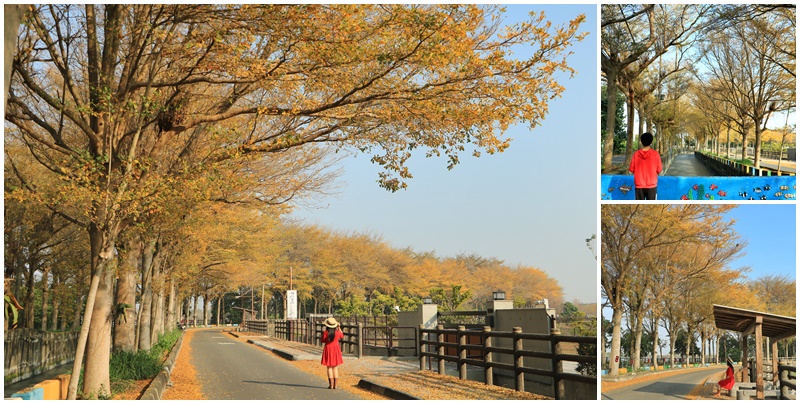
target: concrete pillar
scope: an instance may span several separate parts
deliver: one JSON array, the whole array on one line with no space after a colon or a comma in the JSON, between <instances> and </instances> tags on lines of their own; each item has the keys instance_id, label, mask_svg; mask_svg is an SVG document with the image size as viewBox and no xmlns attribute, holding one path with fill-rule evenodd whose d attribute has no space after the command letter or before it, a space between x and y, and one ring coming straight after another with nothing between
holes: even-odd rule
<instances>
[{"instance_id":1,"label":"concrete pillar","mask_svg":"<svg viewBox=\"0 0 800 404\"><path fill-rule=\"evenodd\" d=\"M513 301L511 300L493 300L493 308L495 311L498 310L509 310L514 308L513 305Z\"/></svg>"},{"instance_id":2,"label":"concrete pillar","mask_svg":"<svg viewBox=\"0 0 800 404\"><path fill-rule=\"evenodd\" d=\"M435 304L422 304L416 311L402 312L398 312L398 327L408 327L430 329L436 328L438 321L438 306ZM399 329L398 334L399 339L397 346L401 348L399 351L399 356L409 356L416 343L414 340L419 338L419 334L415 336L415 331L411 329Z\"/></svg>"}]
</instances>

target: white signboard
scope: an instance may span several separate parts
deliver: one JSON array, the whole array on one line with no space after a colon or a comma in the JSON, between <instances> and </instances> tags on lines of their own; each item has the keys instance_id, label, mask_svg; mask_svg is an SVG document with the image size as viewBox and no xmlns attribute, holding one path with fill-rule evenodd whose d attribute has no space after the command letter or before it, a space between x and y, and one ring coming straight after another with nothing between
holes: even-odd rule
<instances>
[{"instance_id":1,"label":"white signboard","mask_svg":"<svg viewBox=\"0 0 800 404\"><path fill-rule=\"evenodd\" d=\"M297 290L287 290L287 310L286 319L297 319L298 317L297 294Z\"/></svg>"}]
</instances>

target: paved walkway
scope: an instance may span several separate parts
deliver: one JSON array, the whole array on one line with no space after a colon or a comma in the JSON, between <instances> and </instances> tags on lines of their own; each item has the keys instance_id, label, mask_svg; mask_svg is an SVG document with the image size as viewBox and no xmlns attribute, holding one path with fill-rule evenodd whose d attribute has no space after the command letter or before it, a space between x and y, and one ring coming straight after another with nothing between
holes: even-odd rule
<instances>
[{"instance_id":1,"label":"paved walkway","mask_svg":"<svg viewBox=\"0 0 800 404\"><path fill-rule=\"evenodd\" d=\"M700 160L696 158L694 154L683 154L675 157L668 170L663 174L666 176L679 176L686 177L709 176L714 176L715 174L703 164Z\"/></svg>"},{"instance_id":2,"label":"paved walkway","mask_svg":"<svg viewBox=\"0 0 800 404\"><path fill-rule=\"evenodd\" d=\"M336 400L356 400L360 398L342 389L329 390L326 382L293 366L285 361L250 345L233 341L218 330L201 330L195 332L189 343L191 347L191 361L196 371L197 378L204 396L210 400L287 400L292 399L315 400L331 399Z\"/></svg>"},{"instance_id":3,"label":"paved walkway","mask_svg":"<svg viewBox=\"0 0 800 404\"><path fill-rule=\"evenodd\" d=\"M695 368L672 370L657 372L646 372L640 373L641 377L629 379L618 388L603 390L602 399L625 400L668 400L697 398L696 395L710 377L718 375L725 370L722 366Z\"/></svg>"},{"instance_id":4,"label":"paved walkway","mask_svg":"<svg viewBox=\"0 0 800 404\"><path fill-rule=\"evenodd\" d=\"M344 355L346 372L361 378L360 387L397 399L474 400L525 399L548 399L544 397L529 393L520 393L508 388L486 385L480 382L465 380L450 376L441 376L433 372L419 370L419 363L416 357L407 358L364 356L360 359L353 355ZM254 336L250 334L231 332L235 335L289 360L311 360L318 362L321 356L322 348L301 343L293 342L266 336Z\"/></svg>"}]
</instances>

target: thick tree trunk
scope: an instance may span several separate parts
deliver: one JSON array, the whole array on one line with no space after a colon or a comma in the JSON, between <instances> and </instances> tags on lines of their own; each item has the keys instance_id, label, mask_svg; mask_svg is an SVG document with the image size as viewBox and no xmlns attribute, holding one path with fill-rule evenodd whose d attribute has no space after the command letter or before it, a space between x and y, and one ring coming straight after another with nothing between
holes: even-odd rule
<instances>
[{"instance_id":1,"label":"thick tree trunk","mask_svg":"<svg viewBox=\"0 0 800 404\"><path fill-rule=\"evenodd\" d=\"M53 302L52 318L51 316L52 329L57 330L59 329L58 324L58 320L60 313L60 300L54 297Z\"/></svg>"},{"instance_id":2,"label":"thick tree trunk","mask_svg":"<svg viewBox=\"0 0 800 404\"><path fill-rule=\"evenodd\" d=\"M153 264L153 260L155 249L155 240L150 240L146 242L142 255L142 287L141 296L140 317L138 325L138 350L149 350L151 347L151 315L153 296L152 284Z\"/></svg>"},{"instance_id":3,"label":"thick tree trunk","mask_svg":"<svg viewBox=\"0 0 800 404\"><path fill-rule=\"evenodd\" d=\"M28 260L28 272L26 275L26 291L24 309L24 320L25 328L33 331L35 320L34 299L35 295L34 291L35 281L34 275L38 268L37 258L31 256Z\"/></svg>"},{"instance_id":4,"label":"thick tree trunk","mask_svg":"<svg viewBox=\"0 0 800 404\"><path fill-rule=\"evenodd\" d=\"M198 299L199 295L195 295L193 296L192 305L192 318L193 322L192 322L194 326L197 326L197 309Z\"/></svg>"},{"instance_id":5,"label":"thick tree trunk","mask_svg":"<svg viewBox=\"0 0 800 404\"><path fill-rule=\"evenodd\" d=\"M652 354L654 370L658 370L658 354L659 342L658 323L658 319L653 320L653 333L652 331L653 349Z\"/></svg>"},{"instance_id":6,"label":"thick tree trunk","mask_svg":"<svg viewBox=\"0 0 800 404\"><path fill-rule=\"evenodd\" d=\"M72 331L77 330L80 328L81 324L83 301L83 297L82 296L79 298L79 302L73 314L73 319L70 328Z\"/></svg>"},{"instance_id":7,"label":"thick tree trunk","mask_svg":"<svg viewBox=\"0 0 800 404\"><path fill-rule=\"evenodd\" d=\"M761 156L760 158L761 150L761 135L762 131L760 126L758 122L756 122L755 129L755 134L754 155L753 164L755 168L760 168L760 164Z\"/></svg>"},{"instance_id":8,"label":"thick tree trunk","mask_svg":"<svg viewBox=\"0 0 800 404\"><path fill-rule=\"evenodd\" d=\"M701 329L700 333L701 351L701 365L705 365L706 351L706 338L705 331Z\"/></svg>"},{"instance_id":9,"label":"thick tree trunk","mask_svg":"<svg viewBox=\"0 0 800 404\"><path fill-rule=\"evenodd\" d=\"M16 48L19 27L25 13L26 8L30 6L20 4L14 5L8 5L4 4L4 92L4 111L7 96L9 89L14 55Z\"/></svg>"},{"instance_id":10,"label":"thick tree trunk","mask_svg":"<svg viewBox=\"0 0 800 404\"><path fill-rule=\"evenodd\" d=\"M169 286L169 294L167 312L167 317L165 325L167 330L172 330L175 328L177 320L176 317L176 302L177 304L175 282L173 277L170 277Z\"/></svg>"},{"instance_id":11,"label":"thick tree trunk","mask_svg":"<svg viewBox=\"0 0 800 404\"><path fill-rule=\"evenodd\" d=\"M93 309L86 352L87 360L84 373L83 398L98 399L111 395L109 366L111 343L112 305L114 273L105 269L101 274Z\"/></svg>"},{"instance_id":12,"label":"thick tree trunk","mask_svg":"<svg viewBox=\"0 0 800 404\"><path fill-rule=\"evenodd\" d=\"M607 101L606 110L606 119L605 132L603 136L603 153L602 166L604 171L612 170L612 162L614 147L614 134L617 103L617 72L612 68L606 72L607 85L606 92Z\"/></svg>"},{"instance_id":13,"label":"thick tree trunk","mask_svg":"<svg viewBox=\"0 0 800 404\"><path fill-rule=\"evenodd\" d=\"M614 307L612 317L612 341L610 355L609 375L612 377L618 376L620 350L622 315L624 310L615 308Z\"/></svg>"},{"instance_id":14,"label":"thick tree trunk","mask_svg":"<svg viewBox=\"0 0 800 404\"><path fill-rule=\"evenodd\" d=\"M220 322L221 317L222 301L222 295L221 295L217 298L216 311L216 324L218 325L222 324Z\"/></svg>"},{"instance_id":15,"label":"thick tree trunk","mask_svg":"<svg viewBox=\"0 0 800 404\"><path fill-rule=\"evenodd\" d=\"M632 351L632 355L634 362L634 371L638 371L641 367L641 344L643 333L643 315L637 315L634 332L635 339L634 344L634 348Z\"/></svg>"},{"instance_id":16,"label":"thick tree trunk","mask_svg":"<svg viewBox=\"0 0 800 404\"><path fill-rule=\"evenodd\" d=\"M105 354L101 349L93 353L86 350L87 342L92 331L92 339L98 344L103 344L104 340L100 334L104 330L101 323L90 331L90 326L94 318L93 314L96 300L100 300L110 306L111 302L110 288L104 287L100 289L101 279L107 269L107 264L113 255L116 232L111 233L92 224L89 227L89 234L91 250L91 280L83 316L83 323L81 327L76 349L76 355L73 364L72 375L79 375L83 366L84 353L86 353L86 363L84 375L84 392L100 391L103 386L92 384L96 382L104 383L107 389L110 383L101 376L95 377L94 372L108 372L108 353L110 345L105 345ZM72 377L70 381L67 393L67 400L76 400L79 377ZM109 320L106 339L106 343L110 344L110 322ZM107 317L110 312L105 312Z\"/></svg>"},{"instance_id":17,"label":"thick tree trunk","mask_svg":"<svg viewBox=\"0 0 800 404\"><path fill-rule=\"evenodd\" d=\"M115 303L115 307L127 307L124 311L124 315L115 313L117 317L115 322L113 344L113 350L118 351L135 352L136 348L135 343L135 323L136 309L135 311L137 282L138 274L138 266L141 250L133 243L129 243L123 251L117 284Z\"/></svg>"},{"instance_id":18,"label":"thick tree trunk","mask_svg":"<svg viewBox=\"0 0 800 404\"><path fill-rule=\"evenodd\" d=\"M210 306L210 302L207 293L203 293L203 326L208 326L208 314Z\"/></svg>"},{"instance_id":19,"label":"thick tree trunk","mask_svg":"<svg viewBox=\"0 0 800 404\"><path fill-rule=\"evenodd\" d=\"M157 342L159 337L163 334L164 306L164 279L159 268L161 264L160 258L157 263L154 263L153 276L153 301L151 319L151 342L153 343Z\"/></svg>"},{"instance_id":20,"label":"thick tree trunk","mask_svg":"<svg viewBox=\"0 0 800 404\"><path fill-rule=\"evenodd\" d=\"M625 160L624 167L628 167L631 161L633 152L638 149L638 140L634 140L634 125L635 103L635 97L633 91L629 91L626 102L627 108L627 136Z\"/></svg>"},{"instance_id":21,"label":"thick tree trunk","mask_svg":"<svg viewBox=\"0 0 800 404\"><path fill-rule=\"evenodd\" d=\"M41 331L48 331L48 316L49 304L50 292L49 281L48 281L50 269L49 266L44 268L42 278L42 314Z\"/></svg>"}]
</instances>

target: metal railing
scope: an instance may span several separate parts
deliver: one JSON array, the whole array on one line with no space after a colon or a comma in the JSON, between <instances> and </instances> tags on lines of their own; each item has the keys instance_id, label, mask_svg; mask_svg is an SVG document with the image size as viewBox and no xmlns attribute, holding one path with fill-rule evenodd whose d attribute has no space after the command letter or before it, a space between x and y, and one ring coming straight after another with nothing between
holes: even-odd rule
<instances>
[{"instance_id":1,"label":"metal railing","mask_svg":"<svg viewBox=\"0 0 800 404\"><path fill-rule=\"evenodd\" d=\"M420 370L430 369L430 360L438 360L438 373L444 374L446 362L456 363L460 379L467 379L467 365L483 367L486 385L494 385L494 369L513 371L515 390L525 392L525 375L537 375L552 379L555 399L565 398L565 388L564 381L568 380L597 386L597 378L574 373L568 373L563 371L563 362L577 362L583 364L596 364L596 356L565 354L562 344L597 344L597 337L565 336L554 334L536 334L522 333L521 327L514 327L512 331L493 331L486 325L483 330L467 330L463 325L455 329L445 329L440 325L434 330L419 326L420 362ZM551 369L532 368L524 365L524 358L540 358L550 361ZM524 349L523 341L547 341L550 349L539 351ZM483 344L467 344L467 336L482 336ZM499 347L494 343L500 339L511 339L511 348ZM480 351L482 355L476 358L467 358L467 350ZM457 339L456 343L445 342L445 335L455 335ZM495 354L508 356L511 362L499 361ZM446 348L455 348L457 355L445 355Z\"/></svg>"}]
</instances>

